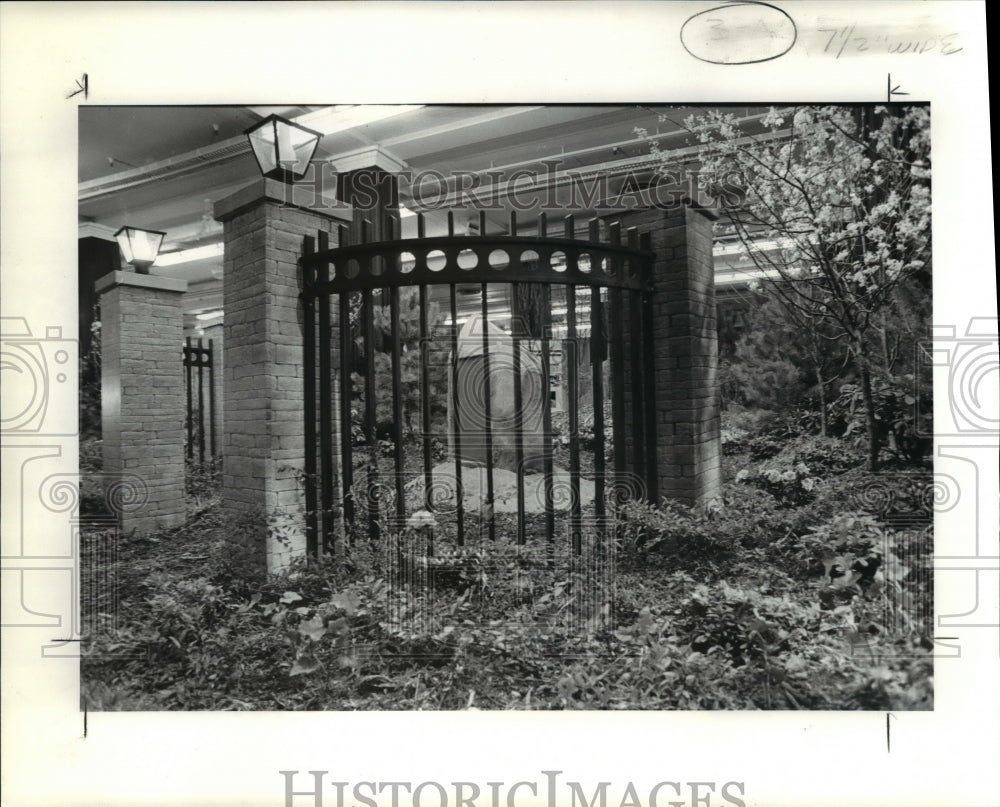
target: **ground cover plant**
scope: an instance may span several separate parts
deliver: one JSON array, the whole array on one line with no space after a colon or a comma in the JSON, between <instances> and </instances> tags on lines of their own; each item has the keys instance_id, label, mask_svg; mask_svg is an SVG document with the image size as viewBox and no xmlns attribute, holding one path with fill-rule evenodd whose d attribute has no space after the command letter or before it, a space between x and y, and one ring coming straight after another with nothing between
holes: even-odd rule
<instances>
[{"instance_id":1,"label":"ground cover plant","mask_svg":"<svg viewBox=\"0 0 1000 807\"><path fill-rule=\"evenodd\" d=\"M260 525L228 519L219 506L215 468L190 469L188 525L148 536L121 536L114 557L103 551L98 533L85 533L82 540L86 576L110 575L117 585L84 598L85 622L89 627L82 663L82 703L92 710L625 709L933 709L931 534L933 496L929 466L905 457L874 474L866 469L866 447L847 436L824 438L810 432L808 418L733 410L723 422L724 482L721 499L699 510L629 501L621 506L602 546L587 541L578 557L562 542L516 544L513 514L496 514L496 540L473 536L461 547L444 529L436 532L433 556L426 549L435 514L413 512L407 526L370 545L362 536L335 559L295 565L280 576L264 576L233 540ZM99 468L98 453L87 445L85 477ZM528 536L542 535L540 516L528 516ZM100 508L100 495L88 488L84 508Z\"/></svg>"}]
</instances>

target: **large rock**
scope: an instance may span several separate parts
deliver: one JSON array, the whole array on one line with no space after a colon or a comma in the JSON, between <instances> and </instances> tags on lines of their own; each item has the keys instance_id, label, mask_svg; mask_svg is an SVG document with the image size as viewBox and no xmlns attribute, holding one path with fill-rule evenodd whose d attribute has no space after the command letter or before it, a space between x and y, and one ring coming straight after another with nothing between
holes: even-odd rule
<instances>
[{"instance_id":1,"label":"large rock","mask_svg":"<svg viewBox=\"0 0 1000 807\"><path fill-rule=\"evenodd\" d=\"M431 492L435 510L439 512L452 512L457 506L457 479L454 462L447 461L432 468ZM463 464L461 488L463 506L466 512L478 513L487 499L487 480L485 467ZM517 475L500 467L493 470L494 513L517 513ZM532 473L524 475L525 514L545 513L545 479L543 474ZM574 498L569 471L554 466L552 476L553 510L568 511ZM420 476L406 485L407 511L416 511L424 508L424 480ZM579 484L580 507L585 508L593 503L595 490L594 480L581 478Z\"/></svg>"},{"instance_id":2,"label":"large rock","mask_svg":"<svg viewBox=\"0 0 1000 807\"><path fill-rule=\"evenodd\" d=\"M462 460L485 464L487 428L483 339L483 319L474 316L466 322L458 336L457 396L453 396L449 377L449 425L459 433L458 445L450 434L450 447ZM515 400L515 367L513 338L493 325L486 322L487 331L490 398L490 431L492 438L494 468L516 471L516 429L518 422ZM522 339L518 345L521 386L520 429L522 436L524 470L541 470L543 462L544 433L543 428L543 405L548 386L543 379L538 340Z\"/></svg>"}]
</instances>

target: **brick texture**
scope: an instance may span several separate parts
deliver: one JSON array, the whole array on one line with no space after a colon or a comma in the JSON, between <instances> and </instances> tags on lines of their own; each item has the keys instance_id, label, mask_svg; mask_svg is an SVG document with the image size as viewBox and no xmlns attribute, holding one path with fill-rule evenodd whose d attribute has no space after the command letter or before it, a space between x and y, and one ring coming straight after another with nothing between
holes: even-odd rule
<instances>
[{"instance_id":1,"label":"brick texture","mask_svg":"<svg viewBox=\"0 0 1000 807\"><path fill-rule=\"evenodd\" d=\"M654 338L654 372L646 372L643 384L653 383L656 415L656 448L659 496L697 505L719 497L721 486L720 410L717 387L718 355L714 283L712 215L709 211L686 205L665 210L653 209L630 214L622 219L623 225L648 233L656 256L653 269L652 322ZM633 327L627 306L621 328L627 357L631 344ZM630 384L626 384L627 411L631 412ZM628 455L631 464L633 447L629 436Z\"/></svg>"},{"instance_id":2,"label":"brick texture","mask_svg":"<svg viewBox=\"0 0 1000 807\"><path fill-rule=\"evenodd\" d=\"M223 505L235 518L268 523L267 532L257 529L233 532L270 571L280 570L293 557L305 552L303 491L298 477L305 464L302 313L299 299L300 271L297 264L305 236L328 231L331 246L336 246L338 221L309 210L292 207L265 196L218 216L224 225L224 256L223 411Z\"/></svg>"},{"instance_id":3,"label":"brick texture","mask_svg":"<svg viewBox=\"0 0 1000 807\"><path fill-rule=\"evenodd\" d=\"M102 329L102 414L104 477L109 501L122 503L119 514L121 530L143 533L181 525L184 520L184 434L185 402L182 361L183 327L180 291L114 285L101 295Z\"/></svg>"}]
</instances>

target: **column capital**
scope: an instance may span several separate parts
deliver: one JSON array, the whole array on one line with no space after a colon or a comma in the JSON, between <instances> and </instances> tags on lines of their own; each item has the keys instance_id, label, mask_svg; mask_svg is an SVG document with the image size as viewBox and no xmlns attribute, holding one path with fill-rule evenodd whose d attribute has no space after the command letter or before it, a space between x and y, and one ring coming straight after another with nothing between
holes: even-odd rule
<instances>
[{"instance_id":1,"label":"column capital","mask_svg":"<svg viewBox=\"0 0 1000 807\"><path fill-rule=\"evenodd\" d=\"M382 171L388 173L405 173L409 168L404 161L377 145L372 145L336 155L330 158L335 171L339 174L364 169Z\"/></svg>"},{"instance_id":2,"label":"column capital","mask_svg":"<svg viewBox=\"0 0 1000 807\"><path fill-rule=\"evenodd\" d=\"M324 193L323 176L319 176L319 184L306 180L297 183L289 184L272 179L260 178L215 203L213 214L217 221L226 222L255 207L268 202L303 210L319 216L349 223L352 218L353 210L352 206L336 199L333 195ZM318 164L313 170L318 171L323 170Z\"/></svg>"},{"instance_id":3,"label":"column capital","mask_svg":"<svg viewBox=\"0 0 1000 807\"><path fill-rule=\"evenodd\" d=\"M188 285L186 280L158 275L141 274L134 272L120 271L116 270L98 279L95 284L95 291L100 294L117 287L124 286L169 292L184 293Z\"/></svg>"}]
</instances>

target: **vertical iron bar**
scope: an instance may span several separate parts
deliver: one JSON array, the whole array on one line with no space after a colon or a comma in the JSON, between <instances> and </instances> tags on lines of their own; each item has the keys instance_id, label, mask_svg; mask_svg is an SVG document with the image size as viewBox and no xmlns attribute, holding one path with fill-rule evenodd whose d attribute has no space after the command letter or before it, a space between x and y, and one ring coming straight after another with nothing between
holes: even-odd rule
<instances>
[{"instance_id":1,"label":"vertical iron bar","mask_svg":"<svg viewBox=\"0 0 1000 807\"><path fill-rule=\"evenodd\" d=\"M197 339L197 349L198 411L198 433L199 463L203 465L205 460L205 439L204 416L205 412L204 401L204 363L203 342L201 338Z\"/></svg>"},{"instance_id":2,"label":"vertical iron bar","mask_svg":"<svg viewBox=\"0 0 1000 807\"><path fill-rule=\"evenodd\" d=\"M210 419L210 453L213 460L217 457L216 417L216 410L215 387L214 376L215 378L214 361L214 340L209 339L209 345L208 349L209 361L208 367L209 371L209 397Z\"/></svg>"},{"instance_id":3,"label":"vertical iron bar","mask_svg":"<svg viewBox=\"0 0 1000 807\"><path fill-rule=\"evenodd\" d=\"M622 484L625 468L626 436L624 386L624 345L620 338L610 338L611 360L613 458L616 482ZM624 314L621 286L609 289L609 311L608 326L618 331L622 326ZM621 245L620 222L615 222L609 225L609 238L611 245ZM621 258L615 257L615 274L619 276L625 271L624 263Z\"/></svg>"},{"instance_id":4,"label":"vertical iron bar","mask_svg":"<svg viewBox=\"0 0 1000 807\"><path fill-rule=\"evenodd\" d=\"M352 528L355 515L355 506L354 497L352 400L353 396L352 373L354 365L354 356L352 332L350 317L350 292L342 291L338 293L339 302L340 348L339 365L340 379L340 402L342 500L345 528L350 544L354 544L354 532ZM339 236L338 243L345 247L349 242L348 228L342 224L338 229Z\"/></svg>"},{"instance_id":5,"label":"vertical iron bar","mask_svg":"<svg viewBox=\"0 0 1000 807\"><path fill-rule=\"evenodd\" d=\"M592 260L591 310L590 314L591 338L592 395L593 401L594 433L595 518L600 522L605 516L605 457L603 364L606 358L606 345L603 324L604 318L602 309L601 288L596 282L600 272ZM595 244L598 240L598 219L591 219L588 228L588 239Z\"/></svg>"},{"instance_id":6,"label":"vertical iron bar","mask_svg":"<svg viewBox=\"0 0 1000 807\"><path fill-rule=\"evenodd\" d=\"M492 413L488 321L488 283L483 283L481 287L481 302L483 365L483 393L484 397L486 478L487 484L486 501L481 503L480 520L480 528L482 521L482 514L486 514L489 520L488 527L488 533L490 541L495 540L494 495L492 423L491 419Z\"/></svg>"},{"instance_id":7,"label":"vertical iron bar","mask_svg":"<svg viewBox=\"0 0 1000 807\"><path fill-rule=\"evenodd\" d=\"M517 542L519 546L525 544L525 507L524 468L523 419L523 395L522 384L520 322L521 315L519 302L520 284L514 283L511 290L512 344L513 358L515 454L516 490L517 500ZM512 223L516 214L512 213Z\"/></svg>"},{"instance_id":8,"label":"vertical iron bar","mask_svg":"<svg viewBox=\"0 0 1000 807\"><path fill-rule=\"evenodd\" d=\"M642 314L642 292L631 289L628 293L629 301L629 324L628 328L630 356L629 380L630 384L631 408L629 416L632 425L633 459L632 472L641 479L645 480L645 461L646 449L644 404L645 400L644 389L647 378L643 365ZM630 228L627 233L627 242L630 249L638 251L639 243L637 228ZM629 257L630 269L638 273L642 270L636 258Z\"/></svg>"},{"instance_id":9,"label":"vertical iron bar","mask_svg":"<svg viewBox=\"0 0 1000 807\"><path fill-rule=\"evenodd\" d=\"M316 301L315 291L315 268L306 262L303 266L303 289L300 297L303 311L303 347L304 435L304 484L307 556L310 560L316 556L318 543L317 527L316 484L316 403L315 310ZM310 236L305 236L303 253L306 259L314 252L314 239Z\"/></svg>"},{"instance_id":10,"label":"vertical iron bar","mask_svg":"<svg viewBox=\"0 0 1000 807\"><path fill-rule=\"evenodd\" d=\"M449 284L449 298L452 329L451 336L452 358L451 364L452 382L452 403L453 421L451 425L453 432L454 460L456 481L457 525L457 541L458 545L464 545L464 506L462 484L461 445L461 428L459 408L458 376L459 358L456 288L455 284Z\"/></svg>"},{"instance_id":11,"label":"vertical iron bar","mask_svg":"<svg viewBox=\"0 0 1000 807\"><path fill-rule=\"evenodd\" d=\"M542 428L543 434L542 459L543 457L545 527L548 556L550 565L554 562L554 530L552 431L551 414L551 373L549 340L551 336L551 297L549 284L544 282L541 286L540 314L541 318L541 363L543 406L542 414L543 420ZM542 210L537 219L537 231L540 238L547 238L547 214ZM551 255L547 255L546 261L551 268Z\"/></svg>"},{"instance_id":12,"label":"vertical iron bar","mask_svg":"<svg viewBox=\"0 0 1000 807\"><path fill-rule=\"evenodd\" d=\"M377 415L377 406L375 384L375 375L374 288L368 288L365 283L362 306L363 337L365 361L365 425L369 454L366 483L369 540L373 543L377 542L380 536L380 527L378 521L378 495L377 486L379 481L378 444L376 431ZM371 230L371 222L366 219L361 222L361 235L362 243L369 243ZM371 259L365 260L358 270L370 279L374 267Z\"/></svg>"},{"instance_id":13,"label":"vertical iron bar","mask_svg":"<svg viewBox=\"0 0 1000 807\"><path fill-rule=\"evenodd\" d=\"M645 376L643 364L642 325L642 304L640 291L630 290L627 292L629 303L629 389L631 406L628 416L632 429L632 472L641 478L645 478L645 417L644 410L645 396L644 392Z\"/></svg>"},{"instance_id":14,"label":"vertical iron bar","mask_svg":"<svg viewBox=\"0 0 1000 807\"><path fill-rule=\"evenodd\" d=\"M333 487L334 483L333 444L333 426L331 334L331 300L328 288L329 276L329 263L325 261L315 270L319 286L318 305L319 412L320 434L320 478L322 525L322 535L316 550L325 554L334 554L333 517ZM318 232L318 246L320 253L329 250L329 237L327 232ZM312 444L307 447L308 451L315 453L315 432Z\"/></svg>"},{"instance_id":15,"label":"vertical iron bar","mask_svg":"<svg viewBox=\"0 0 1000 807\"><path fill-rule=\"evenodd\" d=\"M549 558L553 560L552 551L554 543L555 524L553 494L553 447L551 407L551 374L550 351L551 323L551 291L549 283L543 283L541 305L542 333L541 350L543 385L543 460L546 539L550 549Z\"/></svg>"},{"instance_id":16,"label":"vertical iron bar","mask_svg":"<svg viewBox=\"0 0 1000 807\"><path fill-rule=\"evenodd\" d=\"M431 495L432 479L432 461L429 364L431 348L429 334L428 311L428 289L426 285L419 285L419 308L421 351L420 373L421 403L422 457L424 481L424 506L429 512L433 510Z\"/></svg>"},{"instance_id":17,"label":"vertical iron bar","mask_svg":"<svg viewBox=\"0 0 1000 807\"><path fill-rule=\"evenodd\" d=\"M571 490L570 513L570 530L573 555L581 555L582 548L579 436L578 383L578 361L576 311L576 284L567 284L565 290L567 305L567 330L563 353L563 368L566 379L570 459L570 478ZM575 223L573 215L564 218L564 234L567 239L575 238ZM567 272L569 269L569 256L567 256Z\"/></svg>"},{"instance_id":18,"label":"vertical iron bar","mask_svg":"<svg viewBox=\"0 0 1000 807\"><path fill-rule=\"evenodd\" d=\"M399 289L396 285L390 289L390 317L391 363L394 429L394 475L396 502L397 529L403 529L405 516L404 479L403 426L403 394L401 378L401 350L399 326L400 310ZM399 260L398 256L394 259Z\"/></svg>"},{"instance_id":19,"label":"vertical iron bar","mask_svg":"<svg viewBox=\"0 0 1000 807\"><path fill-rule=\"evenodd\" d=\"M350 318L350 292L343 291L339 293L340 340L340 401L342 499L345 524L352 544L354 540L353 531L349 529L353 523L355 515L353 460L353 438L352 405L353 392L352 375L354 360L353 340Z\"/></svg>"},{"instance_id":20,"label":"vertical iron bar","mask_svg":"<svg viewBox=\"0 0 1000 807\"><path fill-rule=\"evenodd\" d=\"M650 502L658 504L658 449L655 401L656 395L655 387L657 376L655 368L654 315L652 292L649 288L651 269L649 261L644 259L641 268L643 284L647 290L643 292L643 310L642 333L646 377L644 385L646 426L645 437L647 447L645 480L647 495ZM652 241L650 233L643 233L640 238L640 248L647 251L652 250Z\"/></svg>"},{"instance_id":21,"label":"vertical iron bar","mask_svg":"<svg viewBox=\"0 0 1000 807\"><path fill-rule=\"evenodd\" d=\"M574 554L580 554L582 547L581 523L580 458L579 431L578 349L576 315L576 285L567 285L567 338L564 344L564 371L566 375L570 462L571 503L570 526Z\"/></svg>"},{"instance_id":22,"label":"vertical iron bar","mask_svg":"<svg viewBox=\"0 0 1000 807\"><path fill-rule=\"evenodd\" d=\"M419 308L421 351L420 371L422 444L424 484L424 507L429 511L433 511L432 492L432 460L430 394L429 363L431 349L428 316L429 299L427 285L423 284L419 288ZM417 215L417 236L420 240L426 237L424 213Z\"/></svg>"},{"instance_id":23,"label":"vertical iron bar","mask_svg":"<svg viewBox=\"0 0 1000 807\"><path fill-rule=\"evenodd\" d=\"M191 338L187 337L185 342L184 357L186 384L187 416L186 426L187 436L187 448L186 455L189 460L193 459L193 417L192 382L192 371L191 367L192 355Z\"/></svg>"},{"instance_id":24,"label":"vertical iron bar","mask_svg":"<svg viewBox=\"0 0 1000 807\"><path fill-rule=\"evenodd\" d=\"M511 283L511 323L514 393L515 464L517 512L516 540L518 545L524 545L526 540L524 470L523 415L523 400L521 358L522 345L520 335L523 325L519 302L520 284ZM516 237L518 228L516 211L512 210L509 216L508 234Z\"/></svg>"}]
</instances>

